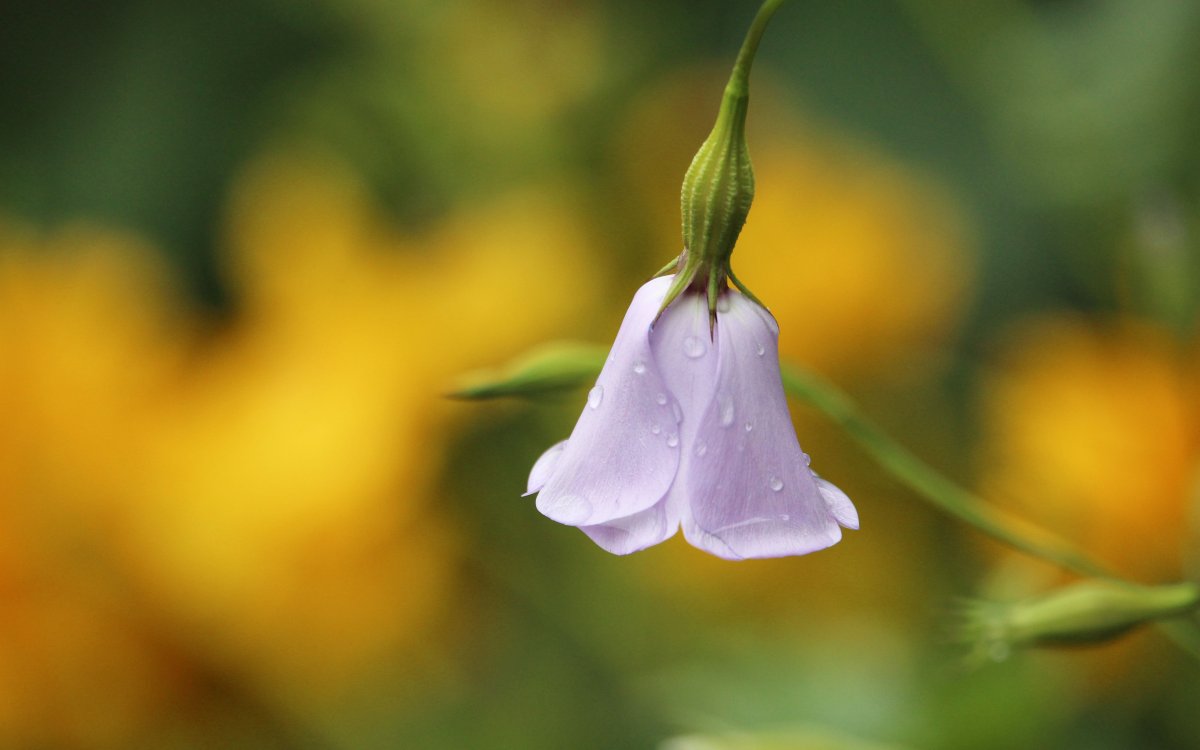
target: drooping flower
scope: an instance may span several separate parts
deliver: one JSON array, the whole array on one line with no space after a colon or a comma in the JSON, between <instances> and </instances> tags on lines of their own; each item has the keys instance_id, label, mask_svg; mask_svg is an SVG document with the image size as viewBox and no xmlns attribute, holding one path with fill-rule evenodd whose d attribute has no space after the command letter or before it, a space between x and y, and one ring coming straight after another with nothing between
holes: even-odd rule
<instances>
[{"instance_id":1,"label":"drooping flower","mask_svg":"<svg viewBox=\"0 0 1200 750\"><path fill-rule=\"evenodd\" d=\"M841 540L840 526L859 528L856 510L846 495L812 471L795 435L781 382L777 348L778 328L769 312L736 290L721 291L712 325L705 294L689 290L676 297L655 321L673 280L670 276L650 280L635 295L610 353L571 436L544 453L531 470L527 494L538 493L537 509L553 520L580 528L601 547L616 554L627 554L664 541L681 528L692 545L729 560L806 554L832 545Z\"/></svg>"},{"instance_id":2,"label":"drooping flower","mask_svg":"<svg viewBox=\"0 0 1200 750\"><path fill-rule=\"evenodd\" d=\"M735 559L800 555L833 545L841 539L840 526L858 528L857 512L846 495L811 471L793 429L782 386L775 320L731 271L730 258L754 197L754 177L745 138L749 70L764 28L781 2L768 0L761 7L745 39L724 92L716 122L686 172L681 193L683 253L675 260L636 293L611 351L570 438L550 448L532 467L527 494L538 493L537 508L553 520L580 528L602 548L623 555L659 543L681 528L690 543L722 558Z\"/></svg>"}]
</instances>

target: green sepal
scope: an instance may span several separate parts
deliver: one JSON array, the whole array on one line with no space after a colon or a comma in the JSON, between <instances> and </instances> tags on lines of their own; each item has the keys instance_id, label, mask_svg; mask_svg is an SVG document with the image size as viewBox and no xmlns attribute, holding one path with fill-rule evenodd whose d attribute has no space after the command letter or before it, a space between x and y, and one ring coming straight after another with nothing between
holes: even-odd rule
<instances>
[{"instance_id":1,"label":"green sepal","mask_svg":"<svg viewBox=\"0 0 1200 750\"><path fill-rule=\"evenodd\" d=\"M684 261L684 256L682 255L679 257L672 260L666 264L651 276L650 279L657 278L675 273L680 269L681 265Z\"/></svg>"},{"instance_id":2,"label":"green sepal","mask_svg":"<svg viewBox=\"0 0 1200 750\"><path fill-rule=\"evenodd\" d=\"M587 385L595 380L602 368L608 349L595 344L576 342L553 342L538 347L522 355L499 369L479 371L462 376L460 385L447 396L451 398L467 400L485 400L506 397L520 397L533 398L549 396Z\"/></svg>"},{"instance_id":3,"label":"green sepal","mask_svg":"<svg viewBox=\"0 0 1200 750\"><path fill-rule=\"evenodd\" d=\"M768 309L765 304L760 301L746 286L744 283L739 280L733 272L731 267L727 271L729 279L734 285L744 296L764 309Z\"/></svg>"}]
</instances>

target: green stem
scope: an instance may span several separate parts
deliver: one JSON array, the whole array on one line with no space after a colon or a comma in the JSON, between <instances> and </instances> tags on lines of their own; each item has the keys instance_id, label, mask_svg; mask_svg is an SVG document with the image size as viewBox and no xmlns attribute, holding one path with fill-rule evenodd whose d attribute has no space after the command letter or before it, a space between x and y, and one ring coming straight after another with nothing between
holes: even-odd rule
<instances>
[{"instance_id":1,"label":"green stem","mask_svg":"<svg viewBox=\"0 0 1200 750\"><path fill-rule=\"evenodd\" d=\"M896 443L861 413L849 397L834 386L814 374L783 366L783 379L786 390L792 395L812 405L832 419L841 427L884 468L902 483L943 511L1001 542L1032 555L1049 561L1078 574L1089 577L1112 578L1112 574L1077 550L1068 542L1036 526L998 510L976 495L950 481L930 466Z\"/></svg>"},{"instance_id":2,"label":"green stem","mask_svg":"<svg viewBox=\"0 0 1200 750\"><path fill-rule=\"evenodd\" d=\"M996 509L977 495L957 485L888 437L886 433L861 413L849 396L814 373L799 370L783 365L782 370L783 384L788 393L821 411L849 434L871 457L894 477L940 510L1009 546L1083 576L1103 579L1119 583L1127 583L1066 541L1046 530ZM1160 630L1173 642L1192 657L1200 660L1200 624L1186 616L1159 623Z\"/></svg>"},{"instance_id":3,"label":"green stem","mask_svg":"<svg viewBox=\"0 0 1200 750\"><path fill-rule=\"evenodd\" d=\"M766 26L775 12L787 0L766 0L760 8L744 40L735 63L726 89L727 93L744 96L748 94L748 83L751 67Z\"/></svg>"}]
</instances>

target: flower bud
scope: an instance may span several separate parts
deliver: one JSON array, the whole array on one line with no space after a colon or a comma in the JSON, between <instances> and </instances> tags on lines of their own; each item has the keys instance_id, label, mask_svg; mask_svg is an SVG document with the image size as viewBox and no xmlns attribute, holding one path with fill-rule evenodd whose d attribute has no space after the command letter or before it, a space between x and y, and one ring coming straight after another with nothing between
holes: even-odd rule
<instances>
[{"instance_id":1,"label":"flower bud","mask_svg":"<svg viewBox=\"0 0 1200 750\"><path fill-rule=\"evenodd\" d=\"M745 136L745 126L748 107L748 94L745 83L734 77L727 85L714 127L694 157L685 175L681 193L681 205L684 245L687 255L686 264L720 273L727 267L735 244L748 215L754 195L755 181Z\"/></svg>"},{"instance_id":2,"label":"flower bud","mask_svg":"<svg viewBox=\"0 0 1200 750\"><path fill-rule=\"evenodd\" d=\"M1195 610L1200 603L1200 587L1190 582L1149 587L1102 580L1087 580L1039 597L1013 603L972 602L967 605L962 626L962 638L975 643L976 654L995 660L1005 659L1014 647L1081 645L1100 643L1113 639L1141 625L1155 620L1177 616Z\"/></svg>"},{"instance_id":3,"label":"flower bud","mask_svg":"<svg viewBox=\"0 0 1200 750\"><path fill-rule=\"evenodd\" d=\"M674 282L663 300L659 315L686 289L701 291L707 296L711 332L716 320L718 296L729 279L754 302L759 302L735 277L730 268L730 257L754 199L755 181L745 136L750 68L766 25L783 0L765 0L748 31L726 86L714 127L696 154L684 177L681 196L683 252L676 263L669 264L661 273L675 273Z\"/></svg>"}]
</instances>

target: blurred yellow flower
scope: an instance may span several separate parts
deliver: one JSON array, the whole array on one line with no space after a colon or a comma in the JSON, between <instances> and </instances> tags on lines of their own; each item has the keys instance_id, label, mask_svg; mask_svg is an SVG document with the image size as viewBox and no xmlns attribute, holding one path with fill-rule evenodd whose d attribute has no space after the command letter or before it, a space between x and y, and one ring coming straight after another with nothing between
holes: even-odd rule
<instances>
[{"instance_id":1,"label":"blurred yellow flower","mask_svg":"<svg viewBox=\"0 0 1200 750\"><path fill-rule=\"evenodd\" d=\"M549 0L455 0L451 2L356 0L335 0L322 4L354 34L356 55L350 65L325 70L300 111L302 119L326 142L340 143L345 153L360 155L367 170L388 162L400 147L406 167L416 160L422 173L438 187L473 192L487 184L505 184L542 171L557 172L579 146L579 117L628 64L609 32L611 8L586 0L565 4Z\"/></svg>"},{"instance_id":2,"label":"blurred yellow flower","mask_svg":"<svg viewBox=\"0 0 1200 750\"><path fill-rule=\"evenodd\" d=\"M1149 581L1178 578L1186 506L1200 455L1194 368L1169 334L1148 324L1129 321L1101 324L1063 317L1027 322L1010 336L983 393L982 491L986 497L1000 499L1029 517L1076 539L1084 548L1128 573Z\"/></svg>"},{"instance_id":3,"label":"blurred yellow flower","mask_svg":"<svg viewBox=\"0 0 1200 750\"><path fill-rule=\"evenodd\" d=\"M474 121L481 128L495 127L498 119L506 132L517 127L538 125L576 105L596 90L604 75L602 45L606 19L601 9L588 2L576 2L567 7L551 0L503 0L465 0L447 7L431 26L429 57L442 61L441 73L451 82L456 101L477 110L464 124Z\"/></svg>"},{"instance_id":4,"label":"blurred yellow flower","mask_svg":"<svg viewBox=\"0 0 1200 750\"><path fill-rule=\"evenodd\" d=\"M151 250L132 237L96 230L66 231L44 238L12 229L0 233L0 744L119 745L166 715L158 704L184 699L163 673L196 666L236 682L286 714L310 710L394 666L436 657L435 625L450 606L456 560L454 531L434 506L453 414L439 396L453 376L565 331L594 298L582 286L587 241L569 206L545 188L509 196L448 218L422 236L403 236L380 217L355 179L331 161L276 155L247 168L234 191L225 260L238 306L228 323L211 332L180 308ZM154 643L169 643L186 656L182 668L163 665Z\"/></svg>"},{"instance_id":5,"label":"blurred yellow flower","mask_svg":"<svg viewBox=\"0 0 1200 750\"><path fill-rule=\"evenodd\" d=\"M238 663L264 662L278 673L277 690L341 684L345 669L361 670L398 639L414 647L445 596L446 532L428 510L447 438L448 412L438 397L454 375L563 330L559 320L583 309L589 296L570 281L582 277L584 240L566 208L538 194L513 196L469 214L452 217L423 238L400 237L370 211L361 186L334 165L285 158L265 158L245 173L234 201L228 262L244 311L241 325L229 333L208 362L191 373L184 397L173 402L166 439L149 448L157 473L146 472L146 498L174 497L151 525L172 530L154 537L147 567L166 596L197 625L218 610L238 619L229 644ZM517 300L514 292L540 279L556 280Z\"/></svg>"},{"instance_id":6,"label":"blurred yellow flower","mask_svg":"<svg viewBox=\"0 0 1200 750\"><path fill-rule=\"evenodd\" d=\"M782 355L824 372L884 374L886 369L924 364L956 328L970 283L970 254L964 221L940 187L861 145L825 141L801 137L764 143L756 152L757 196L735 255L735 271L771 309L780 322Z\"/></svg>"},{"instance_id":7,"label":"blurred yellow flower","mask_svg":"<svg viewBox=\"0 0 1200 750\"><path fill-rule=\"evenodd\" d=\"M0 746L121 747L179 695L172 682L173 666L146 622L146 614L110 556L124 481L138 469L131 445L145 420L147 407L159 397L165 375L177 365L179 349L168 335L174 314L166 301L167 290L147 248L130 235L78 226L45 237L0 221Z\"/></svg>"}]
</instances>

